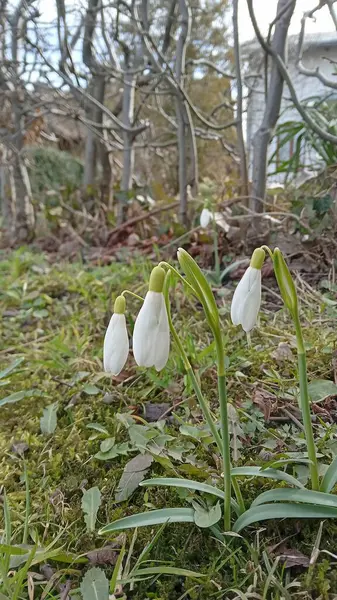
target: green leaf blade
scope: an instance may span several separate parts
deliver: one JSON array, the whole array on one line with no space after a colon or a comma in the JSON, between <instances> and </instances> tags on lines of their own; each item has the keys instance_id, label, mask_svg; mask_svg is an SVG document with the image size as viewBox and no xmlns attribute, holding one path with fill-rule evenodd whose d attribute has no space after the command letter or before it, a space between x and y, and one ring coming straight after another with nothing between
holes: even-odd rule
<instances>
[{"instance_id":1,"label":"green leaf blade","mask_svg":"<svg viewBox=\"0 0 337 600\"><path fill-rule=\"evenodd\" d=\"M84 513L84 517L87 527L87 531L94 531L97 517L98 510L101 504L101 493L98 487L96 486L84 491L81 504L82 509Z\"/></svg>"},{"instance_id":2,"label":"green leaf blade","mask_svg":"<svg viewBox=\"0 0 337 600\"><path fill-rule=\"evenodd\" d=\"M333 488L337 482L337 455L329 466L322 480L320 488L322 492L330 492Z\"/></svg>"},{"instance_id":3,"label":"green leaf blade","mask_svg":"<svg viewBox=\"0 0 337 600\"><path fill-rule=\"evenodd\" d=\"M43 409L43 414L40 420L40 425L41 433L45 435L52 435L55 431L57 424L57 419L58 403L56 402L49 405Z\"/></svg>"},{"instance_id":4,"label":"green leaf blade","mask_svg":"<svg viewBox=\"0 0 337 600\"><path fill-rule=\"evenodd\" d=\"M337 496L330 494L312 490L288 488L281 488L279 489L269 490L261 494L253 501L251 506L256 506L275 501L280 502L278 501L285 502L284 501L304 503L320 506L328 506L337 508Z\"/></svg>"},{"instance_id":5,"label":"green leaf blade","mask_svg":"<svg viewBox=\"0 0 337 600\"><path fill-rule=\"evenodd\" d=\"M256 477L263 477L277 480L284 481L299 488L304 488L303 484L302 484L294 477L283 471L276 469L269 468L265 469L255 466L245 466L233 468L231 472L232 476L239 477L243 476Z\"/></svg>"},{"instance_id":6,"label":"green leaf blade","mask_svg":"<svg viewBox=\"0 0 337 600\"><path fill-rule=\"evenodd\" d=\"M82 595L83 600L108 600L109 596L109 583L102 569L95 567L87 571L87 572L83 578L80 586L80 590Z\"/></svg>"},{"instance_id":7,"label":"green leaf blade","mask_svg":"<svg viewBox=\"0 0 337 600\"><path fill-rule=\"evenodd\" d=\"M314 519L337 518L337 508L327 507L321 507L308 504L298 504L277 503L273 504L265 504L252 507L240 516L235 523L232 530L236 533L240 533L244 528L253 523L274 519L290 518L303 519L316 518Z\"/></svg>"},{"instance_id":8,"label":"green leaf blade","mask_svg":"<svg viewBox=\"0 0 337 600\"><path fill-rule=\"evenodd\" d=\"M159 509L122 518L115 521L107 525L99 530L99 535L103 535L109 533L119 530L168 523L189 522L194 523L194 519L195 511L191 508L181 508Z\"/></svg>"}]
</instances>

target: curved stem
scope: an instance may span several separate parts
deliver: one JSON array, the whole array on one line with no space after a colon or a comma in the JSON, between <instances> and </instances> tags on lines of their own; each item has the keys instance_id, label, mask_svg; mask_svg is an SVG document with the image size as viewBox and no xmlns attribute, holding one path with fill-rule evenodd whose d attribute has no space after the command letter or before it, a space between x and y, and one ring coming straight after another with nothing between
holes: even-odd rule
<instances>
[{"instance_id":1,"label":"curved stem","mask_svg":"<svg viewBox=\"0 0 337 600\"><path fill-rule=\"evenodd\" d=\"M190 289L196 297L196 292L192 285L173 267L168 263L164 261L161 261L158 266L164 266L168 268L172 272L180 279L183 284L190 288Z\"/></svg>"},{"instance_id":2,"label":"curved stem","mask_svg":"<svg viewBox=\"0 0 337 600\"><path fill-rule=\"evenodd\" d=\"M271 259L272 261L273 259L273 253L271 249L266 245L262 245L261 248L266 251L269 255Z\"/></svg>"},{"instance_id":3,"label":"curved stem","mask_svg":"<svg viewBox=\"0 0 337 600\"><path fill-rule=\"evenodd\" d=\"M298 359L298 366L300 390L300 404L302 415L308 454L310 461L311 486L313 490L319 490L319 484L318 465L311 418L310 404L308 386L306 355L302 331L298 313L297 311L293 316L296 332Z\"/></svg>"},{"instance_id":4,"label":"curved stem","mask_svg":"<svg viewBox=\"0 0 337 600\"><path fill-rule=\"evenodd\" d=\"M173 324L170 311L167 311L170 330L173 338L178 348L183 361L187 376L189 377L206 421L210 429L220 452L222 455L222 441L205 399L203 395L199 384L195 374L186 353L177 333Z\"/></svg>"},{"instance_id":5,"label":"curved stem","mask_svg":"<svg viewBox=\"0 0 337 600\"><path fill-rule=\"evenodd\" d=\"M123 290L121 294L121 296L125 296L123 295L128 294L134 297L143 302L144 302L144 298L143 298L137 294L129 290Z\"/></svg>"}]
</instances>

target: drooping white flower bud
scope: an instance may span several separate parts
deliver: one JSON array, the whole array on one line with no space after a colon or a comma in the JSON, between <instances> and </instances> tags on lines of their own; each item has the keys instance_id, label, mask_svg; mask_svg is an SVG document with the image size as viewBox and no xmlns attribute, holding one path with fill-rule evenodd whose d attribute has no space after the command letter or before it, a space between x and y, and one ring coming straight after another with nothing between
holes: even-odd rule
<instances>
[{"instance_id":1,"label":"drooping white flower bud","mask_svg":"<svg viewBox=\"0 0 337 600\"><path fill-rule=\"evenodd\" d=\"M134 328L133 337L133 352L135 360L139 366L149 367L153 366L159 371L164 368L168 359L170 347L170 336L168 319L164 296L162 292L165 276L165 271L160 267L155 267L152 271L149 284L149 290L145 297L143 305L137 317Z\"/></svg>"},{"instance_id":2,"label":"drooping white flower bud","mask_svg":"<svg viewBox=\"0 0 337 600\"><path fill-rule=\"evenodd\" d=\"M126 324L125 311L126 302L124 296L118 296L114 305L114 313L111 318L104 339L103 358L104 370L116 376L121 372L127 360L129 351L129 342Z\"/></svg>"},{"instance_id":3,"label":"drooping white flower bud","mask_svg":"<svg viewBox=\"0 0 337 600\"><path fill-rule=\"evenodd\" d=\"M265 257L265 253L262 248L258 248L254 252L251 259L250 265L244 274L237 287L234 293L231 306L231 318L234 325L241 324L244 331L249 332L256 324L261 302L261 270Z\"/></svg>"},{"instance_id":4,"label":"drooping white flower bud","mask_svg":"<svg viewBox=\"0 0 337 600\"><path fill-rule=\"evenodd\" d=\"M202 228L206 228L209 224L213 218L213 213L206 208L203 208L203 209L200 216L200 225Z\"/></svg>"}]
</instances>

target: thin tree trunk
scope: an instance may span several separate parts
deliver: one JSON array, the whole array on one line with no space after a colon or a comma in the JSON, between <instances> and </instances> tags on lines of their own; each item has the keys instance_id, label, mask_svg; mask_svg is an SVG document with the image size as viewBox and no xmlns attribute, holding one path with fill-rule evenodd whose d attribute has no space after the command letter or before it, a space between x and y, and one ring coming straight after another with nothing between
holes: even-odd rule
<instances>
[{"instance_id":1,"label":"thin tree trunk","mask_svg":"<svg viewBox=\"0 0 337 600\"><path fill-rule=\"evenodd\" d=\"M13 166L13 178L15 193L15 198L12 197L12 202L14 217L14 226L12 229L12 241L21 243L31 241L34 235L35 219L30 182L28 172L22 155L24 146L24 139L23 135L24 125L22 115L22 106L24 91L17 88L12 95L12 106L15 131L11 162Z\"/></svg>"},{"instance_id":2,"label":"thin tree trunk","mask_svg":"<svg viewBox=\"0 0 337 600\"><path fill-rule=\"evenodd\" d=\"M187 212L187 202L188 198L187 193L187 159L186 136L186 129L184 115L183 99L177 95L175 103L176 103L177 132L178 150L178 173L179 195L179 216L181 223L187 226L188 217Z\"/></svg>"},{"instance_id":3,"label":"thin tree trunk","mask_svg":"<svg viewBox=\"0 0 337 600\"><path fill-rule=\"evenodd\" d=\"M88 188L92 188L90 193L87 195L92 196L92 191L95 185L96 181L97 168L98 150L99 141L93 129L92 128L88 128L85 146L85 156L83 178L83 186L86 194L88 192ZM90 87L91 87L91 95L103 105L105 92L105 80L104 75L97 75L93 76ZM86 118L91 121L100 125L102 124L103 115L102 111L99 107L88 102L86 110Z\"/></svg>"},{"instance_id":4,"label":"thin tree trunk","mask_svg":"<svg viewBox=\"0 0 337 600\"><path fill-rule=\"evenodd\" d=\"M5 145L0 144L1 157L0 170L0 197L1 213L3 217L3 224L4 228L8 233L10 239L13 235L14 217L14 210L12 196L10 192L10 167L8 164L8 150Z\"/></svg>"},{"instance_id":5,"label":"thin tree trunk","mask_svg":"<svg viewBox=\"0 0 337 600\"><path fill-rule=\"evenodd\" d=\"M124 192L119 200L117 222L118 225L122 224L127 218L129 193L132 187L132 182L134 166L134 135L131 131L123 130L123 167L121 183L121 192ZM128 128L132 127L134 115L135 87L135 77L131 72L126 72L124 78L123 96L122 119L123 125Z\"/></svg>"},{"instance_id":6,"label":"thin tree trunk","mask_svg":"<svg viewBox=\"0 0 337 600\"><path fill-rule=\"evenodd\" d=\"M240 51L238 17L238 4L239 0L233 0L233 21L234 43L234 56L237 92L237 108L236 113L237 122L236 127L238 148L240 160L240 181L241 185L240 194L246 198L246 203L248 206L249 186L247 162L247 158L244 138L243 133L243 96Z\"/></svg>"},{"instance_id":7,"label":"thin tree trunk","mask_svg":"<svg viewBox=\"0 0 337 600\"><path fill-rule=\"evenodd\" d=\"M14 158L13 172L16 196L15 225L15 229L14 234L16 242L27 242L32 240L34 235L35 218L32 200L32 195L29 178L26 166L23 161L20 155L16 154Z\"/></svg>"},{"instance_id":8,"label":"thin tree trunk","mask_svg":"<svg viewBox=\"0 0 337 600\"><path fill-rule=\"evenodd\" d=\"M178 140L179 166L178 164L179 176L178 175L179 184L179 189L180 207L179 214L181 223L188 227L188 214L187 210L188 198L187 190L188 180L188 167L187 136L188 126L193 127L193 125L189 120L185 105L180 91L176 89L176 115L178 128L177 132ZM180 32L177 43L175 72L178 83L183 87L185 74L186 50L190 34L191 24L191 18L190 9L187 0L179 0L178 2L180 17ZM193 144L192 136L190 129L189 135L191 143L191 153L197 148ZM194 168L196 168L196 156L194 156ZM196 186L196 180L192 183Z\"/></svg>"},{"instance_id":9,"label":"thin tree trunk","mask_svg":"<svg viewBox=\"0 0 337 600\"><path fill-rule=\"evenodd\" d=\"M253 145L253 176L251 206L255 212L263 212L263 203L256 199L265 199L267 171L268 146L273 134L273 132L278 120L281 104L284 80L274 59L271 71L265 108L262 122L254 136ZM278 0L277 9L277 15L281 15L276 23L272 43L273 50L284 60L285 56L287 37L290 22L295 8L296 0ZM252 11L252 5L250 1L248 4L250 11Z\"/></svg>"}]
</instances>

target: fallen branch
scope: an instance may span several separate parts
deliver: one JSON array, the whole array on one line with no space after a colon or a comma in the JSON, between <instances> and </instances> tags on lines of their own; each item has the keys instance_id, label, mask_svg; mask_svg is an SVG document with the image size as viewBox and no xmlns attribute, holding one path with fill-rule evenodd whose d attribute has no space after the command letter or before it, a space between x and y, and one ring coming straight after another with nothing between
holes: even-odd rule
<instances>
[{"instance_id":1,"label":"fallen branch","mask_svg":"<svg viewBox=\"0 0 337 600\"><path fill-rule=\"evenodd\" d=\"M175 202L155 209L142 215L132 218L117 226L109 232L108 239L108 243L112 236L124 230L131 226L151 217L166 211L177 208L179 206L179 202Z\"/></svg>"}]
</instances>

